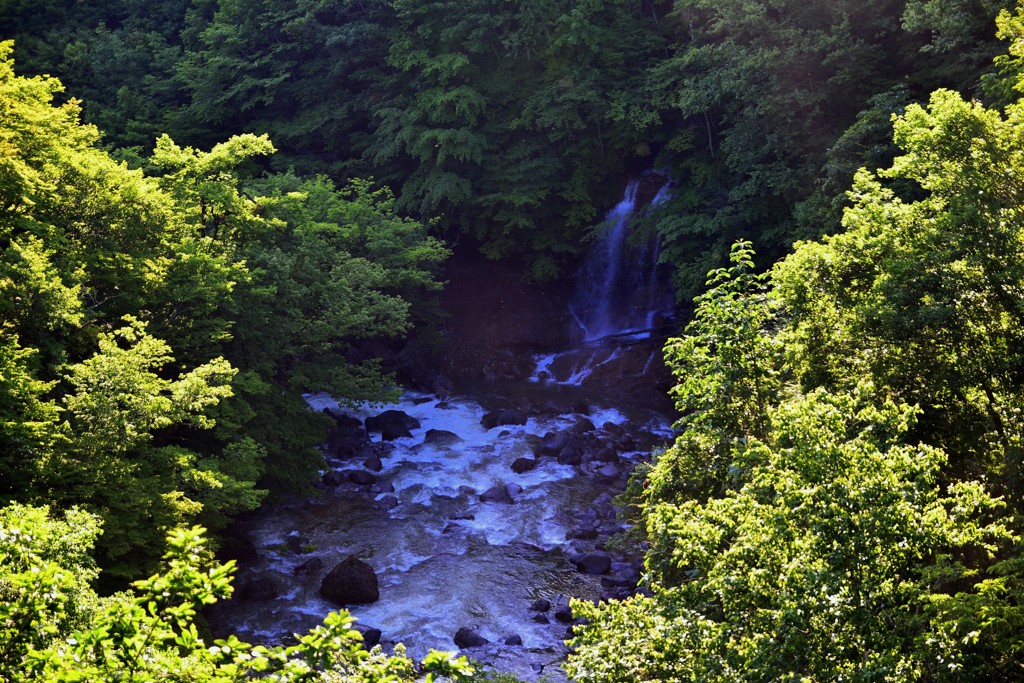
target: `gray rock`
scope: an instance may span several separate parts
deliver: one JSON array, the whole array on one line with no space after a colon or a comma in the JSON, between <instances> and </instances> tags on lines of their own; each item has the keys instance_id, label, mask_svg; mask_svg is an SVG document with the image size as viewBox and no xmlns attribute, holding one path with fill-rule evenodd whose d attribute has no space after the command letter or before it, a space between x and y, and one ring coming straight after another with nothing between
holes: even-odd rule
<instances>
[{"instance_id":1,"label":"gray rock","mask_svg":"<svg viewBox=\"0 0 1024 683\"><path fill-rule=\"evenodd\" d=\"M514 504L514 500L505 486L496 485L490 488L479 496L482 502L489 502L507 504Z\"/></svg>"},{"instance_id":2,"label":"gray rock","mask_svg":"<svg viewBox=\"0 0 1024 683\"><path fill-rule=\"evenodd\" d=\"M431 444L455 444L464 440L453 432L447 430L433 429L428 429L424 436L424 443Z\"/></svg>"},{"instance_id":3,"label":"gray rock","mask_svg":"<svg viewBox=\"0 0 1024 683\"><path fill-rule=\"evenodd\" d=\"M454 636L454 643L460 648L467 648L478 647L490 643L488 641L473 630L467 627L461 627Z\"/></svg>"},{"instance_id":4,"label":"gray rock","mask_svg":"<svg viewBox=\"0 0 1024 683\"><path fill-rule=\"evenodd\" d=\"M378 415L366 418L365 425L367 433L381 433L383 440L388 441L411 436L411 429L420 428L419 420L402 411L394 410L388 410Z\"/></svg>"},{"instance_id":5,"label":"gray rock","mask_svg":"<svg viewBox=\"0 0 1024 683\"><path fill-rule=\"evenodd\" d=\"M594 552L585 554L571 560L579 572L589 575L599 575L607 573L611 567L611 558L607 553L601 552Z\"/></svg>"},{"instance_id":6,"label":"gray rock","mask_svg":"<svg viewBox=\"0 0 1024 683\"><path fill-rule=\"evenodd\" d=\"M360 470L354 470L347 472L347 476L350 481L359 485L372 485L376 483L376 477L371 473Z\"/></svg>"},{"instance_id":7,"label":"gray rock","mask_svg":"<svg viewBox=\"0 0 1024 683\"><path fill-rule=\"evenodd\" d=\"M364 649L369 650L381 642L382 635L382 631L376 628L362 625L357 623L352 626L353 629L361 633L363 640L362 645Z\"/></svg>"},{"instance_id":8,"label":"gray rock","mask_svg":"<svg viewBox=\"0 0 1024 683\"><path fill-rule=\"evenodd\" d=\"M573 617L571 609L568 604L563 604L556 609L554 613L555 620L561 623L568 624L572 623Z\"/></svg>"},{"instance_id":9,"label":"gray rock","mask_svg":"<svg viewBox=\"0 0 1024 683\"><path fill-rule=\"evenodd\" d=\"M329 470L322 475L322 481L325 485L335 487L340 485L346 481L346 477L345 473L334 470Z\"/></svg>"},{"instance_id":10,"label":"gray rock","mask_svg":"<svg viewBox=\"0 0 1024 683\"><path fill-rule=\"evenodd\" d=\"M319 591L322 596L331 601L341 605L354 604L366 604L376 602L379 598L379 586L377 577L373 569L369 565L355 557L349 557L344 560L334 567L323 580Z\"/></svg>"},{"instance_id":11,"label":"gray rock","mask_svg":"<svg viewBox=\"0 0 1024 683\"><path fill-rule=\"evenodd\" d=\"M574 446L569 446L558 452L557 461L560 464L576 466L582 463L582 453Z\"/></svg>"},{"instance_id":12,"label":"gray rock","mask_svg":"<svg viewBox=\"0 0 1024 683\"><path fill-rule=\"evenodd\" d=\"M527 416L523 411L513 408L509 408L488 412L482 417L481 423L487 430L498 426L513 425L525 425L527 421Z\"/></svg>"},{"instance_id":13,"label":"gray rock","mask_svg":"<svg viewBox=\"0 0 1024 683\"><path fill-rule=\"evenodd\" d=\"M522 457L515 460L511 466L512 471L518 474L533 470L537 465L538 460L529 458Z\"/></svg>"}]
</instances>

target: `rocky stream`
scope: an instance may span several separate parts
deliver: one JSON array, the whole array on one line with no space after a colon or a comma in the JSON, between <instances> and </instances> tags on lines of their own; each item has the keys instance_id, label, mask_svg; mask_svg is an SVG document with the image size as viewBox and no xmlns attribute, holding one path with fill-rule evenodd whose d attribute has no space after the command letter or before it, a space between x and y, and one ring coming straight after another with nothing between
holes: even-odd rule
<instances>
[{"instance_id":1,"label":"rocky stream","mask_svg":"<svg viewBox=\"0 0 1024 683\"><path fill-rule=\"evenodd\" d=\"M235 599L217 606L208 616L215 631L230 631L253 642L280 642L319 623L328 612L343 606L357 618L367 644L404 644L411 655L421 658L429 649L460 650L475 660L529 680L564 681L562 667L573 622L568 600L620 599L638 591L643 557L628 545L608 542L625 528L615 504L635 464L673 438L665 392L669 381L659 352L672 318L671 293L658 271L655 248L628 244L629 217L668 188L663 178L632 182L609 217L609 228L582 269L575 286L561 292L531 289L500 268L470 260L453 267L445 296L452 315L440 371L393 405L344 408L328 395L307 396L311 408L329 413L336 425L324 447L326 464L318 496L266 507L237 524L232 534L242 547Z\"/></svg>"}]
</instances>

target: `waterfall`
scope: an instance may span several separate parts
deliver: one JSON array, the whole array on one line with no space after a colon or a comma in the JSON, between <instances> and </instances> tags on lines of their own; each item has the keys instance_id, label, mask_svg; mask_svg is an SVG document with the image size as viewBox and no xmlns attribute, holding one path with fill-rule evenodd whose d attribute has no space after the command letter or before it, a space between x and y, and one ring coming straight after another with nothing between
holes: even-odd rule
<instances>
[{"instance_id":1,"label":"waterfall","mask_svg":"<svg viewBox=\"0 0 1024 683\"><path fill-rule=\"evenodd\" d=\"M638 243L630 239L637 208L638 193L644 178L636 178L629 183L620 202L607 213L604 223L605 232L584 261L577 275L577 285L569 311L581 329L584 342L595 342L610 336L628 334L644 335L651 328L659 315L671 312L673 299L670 288L658 272L658 244L656 239L644 240ZM665 200L669 192L669 182L664 182L647 206L647 210Z\"/></svg>"},{"instance_id":2,"label":"waterfall","mask_svg":"<svg viewBox=\"0 0 1024 683\"><path fill-rule=\"evenodd\" d=\"M632 215L635 209L636 199L640 181L636 179L628 184L623 199L606 215L607 232L593 250L581 268L578 288L570 310L583 331L585 341L593 341L619 331L618 324L619 312L615 295L622 279L623 262L621 256L625 249Z\"/></svg>"},{"instance_id":3,"label":"waterfall","mask_svg":"<svg viewBox=\"0 0 1024 683\"><path fill-rule=\"evenodd\" d=\"M635 220L666 200L670 194L670 184L666 179L654 190L655 174L648 174L629 181L622 198L606 215L601 236L583 261L576 275L576 288L569 305L569 314L576 323L581 343L569 349L535 356L536 368L530 379L535 382L553 382L564 385L583 385L599 369L604 375L614 374L613 367L624 360L623 348L652 337L653 331L666 319L672 317L674 295L663 268L659 266L659 242L657 238L639 239L633 233ZM642 365L644 375L651 366L648 362Z\"/></svg>"}]
</instances>

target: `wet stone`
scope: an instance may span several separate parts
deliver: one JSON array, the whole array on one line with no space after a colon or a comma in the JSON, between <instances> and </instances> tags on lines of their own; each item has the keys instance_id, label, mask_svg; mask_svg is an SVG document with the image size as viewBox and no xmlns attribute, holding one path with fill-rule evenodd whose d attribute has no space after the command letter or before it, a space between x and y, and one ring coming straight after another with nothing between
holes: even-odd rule
<instances>
[{"instance_id":1,"label":"wet stone","mask_svg":"<svg viewBox=\"0 0 1024 683\"><path fill-rule=\"evenodd\" d=\"M481 502L488 502L506 504L514 504L514 500L505 486L495 485L480 495Z\"/></svg>"},{"instance_id":2,"label":"wet stone","mask_svg":"<svg viewBox=\"0 0 1024 683\"><path fill-rule=\"evenodd\" d=\"M555 610L554 615L555 618L558 622L567 624L572 623L573 617L571 609L568 603L560 606Z\"/></svg>"},{"instance_id":3,"label":"wet stone","mask_svg":"<svg viewBox=\"0 0 1024 683\"><path fill-rule=\"evenodd\" d=\"M598 532L596 528L584 526L579 526L571 529L566 533L566 539L569 540L575 539L582 540L592 540L598 538Z\"/></svg>"},{"instance_id":4,"label":"wet stone","mask_svg":"<svg viewBox=\"0 0 1024 683\"><path fill-rule=\"evenodd\" d=\"M412 436L410 429L420 428L419 420L402 411L396 410L388 410L378 415L366 418L364 422L367 433L381 433L383 440L388 441Z\"/></svg>"},{"instance_id":5,"label":"wet stone","mask_svg":"<svg viewBox=\"0 0 1024 683\"><path fill-rule=\"evenodd\" d=\"M537 465L537 460L529 458L518 458L512 463L511 467L512 471L518 474L521 474L534 469Z\"/></svg>"},{"instance_id":6,"label":"wet stone","mask_svg":"<svg viewBox=\"0 0 1024 683\"><path fill-rule=\"evenodd\" d=\"M368 486L376 483L376 477L371 473L359 470L348 471L347 476L350 481L359 485L364 485Z\"/></svg>"},{"instance_id":7,"label":"wet stone","mask_svg":"<svg viewBox=\"0 0 1024 683\"><path fill-rule=\"evenodd\" d=\"M454 636L454 643L460 648L469 648L483 646L490 642L468 627L467 627L461 627Z\"/></svg>"},{"instance_id":8,"label":"wet stone","mask_svg":"<svg viewBox=\"0 0 1024 683\"><path fill-rule=\"evenodd\" d=\"M382 634L382 630L368 626L364 626L357 623L352 628L361 633L363 640L362 645L364 649L369 650L381 642Z\"/></svg>"},{"instance_id":9,"label":"wet stone","mask_svg":"<svg viewBox=\"0 0 1024 683\"><path fill-rule=\"evenodd\" d=\"M453 432L447 430L435 429L428 429L424 436L424 443L429 444L451 444L463 441L463 439Z\"/></svg>"},{"instance_id":10,"label":"wet stone","mask_svg":"<svg viewBox=\"0 0 1024 683\"><path fill-rule=\"evenodd\" d=\"M511 408L487 412L481 419L481 425L488 429L499 426L516 425L525 425L527 421L527 416L522 410Z\"/></svg>"},{"instance_id":11,"label":"wet stone","mask_svg":"<svg viewBox=\"0 0 1024 683\"><path fill-rule=\"evenodd\" d=\"M349 557L336 565L321 582L320 593L325 598L341 605L374 603L379 599L379 589L377 576L374 571L369 565L355 557Z\"/></svg>"},{"instance_id":12,"label":"wet stone","mask_svg":"<svg viewBox=\"0 0 1024 683\"><path fill-rule=\"evenodd\" d=\"M346 477L344 473L336 470L329 470L322 475L322 481L325 485L333 487L339 486L346 481Z\"/></svg>"},{"instance_id":13,"label":"wet stone","mask_svg":"<svg viewBox=\"0 0 1024 683\"><path fill-rule=\"evenodd\" d=\"M611 558L607 553L601 552L587 553L572 560L578 571L584 574L591 575L600 575L609 571L611 567Z\"/></svg>"}]
</instances>

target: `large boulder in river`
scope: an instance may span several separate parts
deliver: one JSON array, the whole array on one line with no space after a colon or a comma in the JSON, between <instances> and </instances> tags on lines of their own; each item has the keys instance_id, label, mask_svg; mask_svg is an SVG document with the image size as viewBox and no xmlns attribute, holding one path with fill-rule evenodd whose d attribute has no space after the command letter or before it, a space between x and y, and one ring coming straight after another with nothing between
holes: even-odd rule
<instances>
[{"instance_id":1,"label":"large boulder in river","mask_svg":"<svg viewBox=\"0 0 1024 683\"><path fill-rule=\"evenodd\" d=\"M341 562L332 569L323 580L319 591L322 596L340 605L373 603L379 599L379 586L377 577L373 569L366 563L354 557L349 557Z\"/></svg>"},{"instance_id":2,"label":"large boulder in river","mask_svg":"<svg viewBox=\"0 0 1024 683\"><path fill-rule=\"evenodd\" d=\"M537 460L530 458L518 458L512 463L511 467L512 471L519 474L532 470L537 466Z\"/></svg>"},{"instance_id":3,"label":"large boulder in river","mask_svg":"<svg viewBox=\"0 0 1024 683\"><path fill-rule=\"evenodd\" d=\"M599 575L607 573L611 567L611 558L607 553L601 552L592 552L577 557L571 560L579 572L589 575Z\"/></svg>"},{"instance_id":4,"label":"large boulder in river","mask_svg":"<svg viewBox=\"0 0 1024 683\"><path fill-rule=\"evenodd\" d=\"M477 647L488 644L489 641L470 628L466 627L461 627L454 636L454 643L460 648L464 648Z\"/></svg>"},{"instance_id":5,"label":"large boulder in river","mask_svg":"<svg viewBox=\"0 0 1024 683\"><path fill-rule=\"evenodd\" d=\"M482 502L490 502L508 504L514 504L514 500L510 494L506 486L497 485L490 488L479 496Z\"/></svg>"},{"instance_id":6,"label":"large boulder in river","mask_svg":"<svg viewBox=\"0 0 1024 683\"><path fill-rule=\"evenodd\" d=\"M328 432L326 443L326 449L329 455L340 458L347 458L355 456L359 451L370 439L363 427L363 422L356 418L334 411L325 410L335 421L335 427Z\"/></svg>"},{"instance_id":7,"label":"large boulder in river","mask_svg":"<svg viewBox=\"0 0 1024 683\"><path fill-rule=\"evenodd\" d=\"M350 482L352 482L358 485L369 486L376 483L377 479L372 473L361 470L352 470L345 473Z\"/></svg>"},{"instance_id":8,"label":"large boulder in river","mask_svg":"<svg viewBox=\"0 0 1024 683\"><path fill-rule=\"evenodd\" d=\"M486 413L481 420L481 425L488 429L499 426L514 425L525 425L527 422L527 415L521 410L513 408L507 408Z\"/></svg>"},{"instance_id":9,"label":"large boulder in river","mask_svg":"<svg viewBox=\"0 0 1024 683\"><path fill-rule=\"evenodd\" d=\"M378 415L366 418L365 426L368 433L381 433L383 440L388 441L412 436L410 429L420 428L419 420L400 410L388 410Z\"/></svg>"},{"instance_id":10,"label":"large boulder in river","mask_svg":"<svg viewBox=\"0 0 1024 683\"><path fill-rule=\"evenodd\" d=\"M346 481L346 474L343 472L335 470L327 470L322 476L322 481L324 485L334 487L339 486Z\"/></svg>"},{"instance_id":11,"label":"large boulder in river","mask_svg":"<svg viewBox=\"0 0 1024 683\"><path fill-rule=\"evenodd\" d=\"M565 448L577 448L577 441L574 435L569 431L562 431L558 432L549 432L543 436L541 442L534 452L539 457L549 456L550 457L557 457Z\"/></svg>"},{"instance_id":12,"label":"large boulder in river","mask_svg":"<svg viewBox=\"0 0 1024 683\"><path fill-rule=\"evenodd\" d=\"M447 430L435 429L428 429L424 436L424 443L429 444L452 445L464 440L453 432Z\"/></svg>"}]
</instances>

